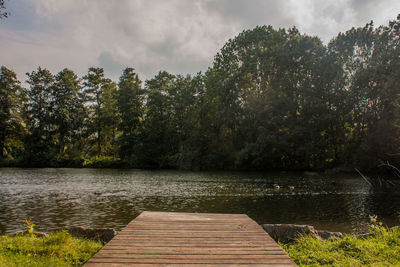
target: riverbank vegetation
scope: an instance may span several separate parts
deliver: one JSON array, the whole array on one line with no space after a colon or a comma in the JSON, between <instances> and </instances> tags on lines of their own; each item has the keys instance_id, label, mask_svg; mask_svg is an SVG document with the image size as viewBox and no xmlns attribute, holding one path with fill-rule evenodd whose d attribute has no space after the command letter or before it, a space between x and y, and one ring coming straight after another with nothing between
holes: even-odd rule
<instances>
[{"instance_id":1,"label":"riverbank vegetation","mask_svg":"<svg viewBox=\"0 0 400 267\"><path fill-rule=\"evenodd\" d=\"M293 260L300 266L400 266L400 228L398 227L388 230L380 225L373 230L374 236L366 238L359 238L353 235L348 235L342 238L327 240L319 240L309 236L301 237L294 243L285 245L281 245Z\"/></svg>"},{"instance_id":2,"label":"riverbank vegetation","mask_svg":"<svg viewBox=\"0 0 400 267\"><path fill-rule=\"evenodd\" d=\"M319 240L310 236L305 236L298 239L293 243L285 244L280 244L293 260L300 266L396 266L400 265L400 228L397 227L390 230L380 226L374 228L373 235L367 238L360 238L353 235L347 235L343 238L339 238L326 240ZM103 246L100 241L97 242L71 236L67 231L50 233L48 236L36 237L30 233L13 236L0 236L0 266L80 266L92 257Z\"/></svg>"},{"instance_id":3,"label":"riverbank vegetation","mask_svg":"<svg viewBox=\"0 0 400 267\"><path fill-rule=\"evenodd\" d=\"M117 83L106 77L102 68L90 68L85 76L79 78L71 69L64 69L55 75L43 67L28 73L24 88L14 72L6 67L0 67L0 161L2 166L107 167L172 168L197 170L220 169L253 170L289 169L319 170L341 166L355 166L363 171L377 168L380 161L388 161L399 167L400 128L399 92L400 74L400 16L386 26L374 27L372 22L361 28L353 28L337 36L326 45L317 37L302 34L296 29L275 29L270 26L261 26L251 30L246 30L227 42L215 57L212 65L206 72L191 76L175 75L162 71L143 83L133 68L125 68Z\"/></svg>"},{"instance_id":4,"label":"riverbank vegetation","mask_svg":"<svg viewBox=\"0 0 400 267\"><path fill-rule=\"evenodd\" d=\"M92 241L85 239L73 237L66 231L60 231L39 238L29 234L10 236L0 236L0 266L57 266L80 266L92 257L102 246L101 242Z\"/></svg>"}]
</instances>

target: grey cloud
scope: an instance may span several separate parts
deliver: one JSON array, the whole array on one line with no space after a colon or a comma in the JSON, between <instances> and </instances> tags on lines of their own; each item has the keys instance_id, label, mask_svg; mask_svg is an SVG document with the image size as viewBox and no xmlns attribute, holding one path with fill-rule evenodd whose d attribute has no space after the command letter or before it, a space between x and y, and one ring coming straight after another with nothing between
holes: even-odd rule
<instances>
[{"instance_id":1,"label":"grey cloud","mask_svg":"<svg viewBox=\"0 0 400 267\"><path fill-rule=\"evenodd\" d=\"M180 45L178 41L169 37L170 38L167 38L161 42L153 43L155 44L151 44L147 47L150 49L149 53L153 54L153 56L161 57L176 56L174 55L178 52L177 49L178 49Z\"/></svg>"},{"instance_id":2,"label":"grey cloud","mask_svg":"<svg viewBox=\"0 0 400 267\"><path fill-rule=\"evenodd\" d=\"M378 14L382 15L385 14L389 14L388 10L394 11L400 14L400 3L399 1L391 3L388 3L392 1L362 0L351 0L348 8L352 8L354 12L357 21L364 22L363 25L373 20L379 19ZM378 23L377 25L383 21L374 21Z\"/></svg>"},{"instance_id":3,"label":"grey cloud","mask_svg":"<svg viewBox=\"0 0 400 267\"><path fill-rule=\"evenodd\" d=\"M114 76L118 75L122 73L123 66L120 62L113 58L111 54L108 52L102 52L98 58L99 64L100 67L104 68L105 72Z\"/></svg>"},{"instance_id":4,"label":"grey cloud","mask_svg":"<svg viewBox=\"0 0 400 267\"><path fill-rule=\"evenodd\" d=\"M324 18L332 18L335 22L340 23L344 20L345 16L343 10L340 5L337 5L331 4L329 5L321 8L321 13L320 11L319 17Z\"/></svg>"},{"instance_id":5,"label":"grey cloud","mask_svg":"<svg viewBox=\"0 0 400 267\"><path fill-rule=\"evenodd\" d=\"M349 2L349 6L358 14L363 14L368 16L375 11L374 9L379 7L382 3L385 4L384 1L368 0L352 0L350 1Z\"/></svg>"},{"instance_id":6,"label":"grey cloud","mask_svg":"<svg viewBox=\"0 0 400 267\"><path fill-rule=\"evenodd\" d=\"M264 0L240 1L242 0L213 0L207 2L207 8L209 11L216 12L225 17L225 19L235 21L240 20L241 24L245 25L245 28L252 28L258 25L271 25L277 27L281 27L283 26L288 27L293 26L295 22L285 10L285 5L284 1Z\"/></svg>"},{"instance_id":7,"label":"grey cloud","mask_svg":"<svg viewBox=\"0 0 400 267\"><path fill-rule=\"evenodd\" d=\"M206 60L202 61L200 60L198 61L180 57L170 58L164 60L160 60L157 64L146 63L138 65L138 68L145 73L144 78L150 78L156 74L161 70L164 70L172 74L180 74L184 75L189 74L195 74L201 71L204 72L211 64L211 62Z\"/></svg>"},{"instance_id":8,"label":"grey cloud","mask_svg":"<svg viewBox=\"0 0 400 267\"><path fill-rule=\"evenodd\" d=\"M10 3L10 12L14 15L0 24L0 56L3 64L14 68L21 78L26 71L30 71L40 65L58 71L64 67L69 67L80 75L84 75L88 66L100 64L111 78L115 79L120 75L123 67L128 66L134 67L143 78L150 78L161 69L176 74L194 74L200 71L204 71L211 65L214 56L229 38L232 38L244 30L253 28L257 25L269 25L288 28L294 26L304 33L321 37L324 42L354 26L363 26L372 19L378 25L387 23L387 19L394 19L400 11L400 2L396 0L375 1L371 0L290 0L284 1L262 0L195 0L191 1L179 0L101 0L91 1L71 0L67 1L45 0L21 0ZM13 8L19 9L14 13ZM20 7L33 7L28 9Z\"/></svg>"}]
</instances>

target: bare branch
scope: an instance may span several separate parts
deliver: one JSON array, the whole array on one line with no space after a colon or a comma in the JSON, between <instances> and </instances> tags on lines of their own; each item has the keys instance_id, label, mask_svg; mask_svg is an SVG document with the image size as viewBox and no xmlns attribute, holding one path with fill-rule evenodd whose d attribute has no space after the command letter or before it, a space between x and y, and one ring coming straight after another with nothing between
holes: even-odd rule
<instances>
[{"instance_id":1,"label":"bare branch","mask_svg":"<svg viewBox=\"0 0 400 267\"><path fill-rule=\"evenodd\" d=\"M386 163L383 162L377 166L380 167L384 167L382 166L388 167L394 170L394 172L396 175L396 176L400 178L400 172L399 168L396 167L391 164L387 161Z\"/></svg>"},{"instance_id":2,"label":"bare branch","mask_svg":"<svg viewBox=\"0 0 400 267\"><path fill-rule=\"evenodd\" d=\"M392 156L400 156L400 153L395 153L391 154L387 154L385 155Z\"/></svg>"},{"instance_id":3,"label":"bare branch","mask_svg":"<svg viewBox=\"0 0 400 267\"><path fill-rule=\"evenodd\" d=\"M371 182L356 168L355 169L366 182L371 186L373 186Z\"/></svg>"}]
</instances>

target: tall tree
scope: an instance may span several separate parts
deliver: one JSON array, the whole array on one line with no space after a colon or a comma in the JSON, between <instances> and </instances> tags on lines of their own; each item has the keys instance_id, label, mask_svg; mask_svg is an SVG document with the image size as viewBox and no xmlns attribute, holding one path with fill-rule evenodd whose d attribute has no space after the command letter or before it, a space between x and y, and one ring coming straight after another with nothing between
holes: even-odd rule
<instances>
[{"instance_id":1,"label":"tall tree","mask_svg":"<svg viewBox=\"0 0 400 267\"><path fill-rule=\"evenodd\" d=\"M103 86L101 97L101 104L100 115L99 119L101 123L102 131L102 138L101 136L102 144L102 151L105 156L117 157L118 147L117 140L119 136L118 126L121 120L120 119L118 107L118 93L117 84L114 82L106 82Z\"/></svg>"},{"instance_id":2,"label":"tall tree","mask_svg":"<svg viewBox=\"0 0 400 267\"><path fill-rule=\"evenodd\" d=\"M398 86L400 79L399 73L400 61L400 36L399 32L400 24L400 16L398 16L397 21L392 21L388 26L384 26L374 29L372 23L368 24L364 28L356 29L359 34L355 38L355 48L358 52L355 57L362 65L358 70L351 83L350 88L353 94L354 112L354 128L360 133L357 140L360 145L357 151L355 160L359 165L375 167L381 161L393 161L392 155L397 155L400 144L399 118L400 119L398 106L400 101ZM364 57L356 56L361 52ZM397 162L400 161L397 157Z\"/></svg>"},{"instance_id":3,"label":"tall tree","mask_svg":"<svg viewBox=\"0 0 400 267\"><path fill-rule=\"evenodd\" d=\"M200 156L200 145L196 131L203 131L199 128L198 119L199 106L195 104L198 100L199 94L202 89L202 75L199 74L193 78L189 75L185 76L177 75L172 86L169 90L169 94L171 103L170 116L169 114L170 123L169 127L174 130L174 139L176 144L172 151L169 162L171 167L182 169L189 169L198 168L196 161L198 161Z\"/></svg>"},{"instance_id":4,"label":"tall tree","mask_svg":"<svg viewBox=\"0 0 400 267\"><path fill-rule=\"evenodd\" d=\"M22 88L15 72L2 66L0 70L0 159L8 157L12 158L16 156L15 150L23 151L23 139L26 129L24 118L24 108L26 93L24 89Z\"/></svg>"},{"instance_id":5,"label":"tall tree","mask_svg":"<svg viewBox=\"0 0 400 267\"><path fill-rule=\"evenodd\" d=\"M102 95L104 87L111 82L110 80L105 78L103 68L90 67L87 75L83 77L85 87L84 91L86 98L86 104L89 108L89 117L90 119L89 124L89 128L96 134L97 152L97 156L100 156L102 153L102 123L101 119L102 99Z\"/></svg>"},{"instance_id":6,"label":"tall tree","mask_svg":"<svg viewBox=\"0 0 400 267\"><path fill-rule=\"evenodd\" d=\"M213 160L232 167L235 153L237 168L309 168L311 158L316 150L311 141L309 130L315 128L304 125L306 115L310 116L315 108L313 94L317 94L315 87L319 86L317 79L321 74L317 66L321 66L320 61L324 54L324 47L319 39L300 34L296 28L275 30L269 25L242 32L234 39L229 41L216 56L213 66L206 74L207 101L212 131L215 138L211 138L210 153L215 155ZM317 131L313 135L320 135Z\"/></svg>"},{"instance_id":7,"label":"tall tree","mask_svg":"<svg viewBox=\"0 0 400 267\"><path fill-rule=\"evenodd\" d=\"M169 156L176 154L176 130L171 125L171 98L170 91L174 83L175 76L165 71L161 71L154 78L146 81L145 92L146 90L146 115L144 125L144 130L142 136L141 162L144 166L154 168L164 168L169 167Z\"/></svg>"},{"instance_id":8,"label":"tall tree","mask_svg":"<svg viewBox=\"0 0 400 267\"><path fill-rule=\"evenodd\" d=\"M77 152L73 145L76 144L81 136L81 130L83 127L85 116L86 116L84 104L80 94L81 90L80 82L76 74L72 71L68 69L64 69L56 75L54 84L52 85L50 104L52 112L51 117L54 127L54 133L58 139L57 143L58 149L58 157L64 158L67 156L72 156L73 152Z\"/></svg>"},{"instance_id":9,"label":"tall tree","mask_svg":"<svg viewBox=\"0 0 400 267\"><path fill-rule=\"evenodd\" d=\"M50 71L39 67L37 70L27 74L28 78L27 82L30 86L27 94L28 98L27 110L29 135L25 141L27 165L46 165L55 154L53 143L54 143L52 132L53 132L54 128L51 122L52 111L51 108L51 92L54 82L54 78Z\"/></svg>"},{"instance_id":10,"label":"tall tree","mask_svg":"<svg viewBox=\"0 0 400 267\"><path fill-rule=\"evenodd\" d=\"M118 84L119 88L117 98L117 102L121 120L119 124L119 130L121 131L121 135L119 138L119 154L121 158L126 160L132 164L135 162L135 156L137 156L137 150L140 145L140 136L143 125L143 117L144 111L143 109L144 93L141 82L137 74L133 68L126 68L121 76Z\"/></svg>"}]
</instances>

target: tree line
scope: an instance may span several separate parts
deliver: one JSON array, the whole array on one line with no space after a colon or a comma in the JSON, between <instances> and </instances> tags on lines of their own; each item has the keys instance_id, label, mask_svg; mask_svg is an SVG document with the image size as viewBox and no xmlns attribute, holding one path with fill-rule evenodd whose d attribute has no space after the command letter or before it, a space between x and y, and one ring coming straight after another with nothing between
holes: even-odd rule
<instances>
[{"instance_id":1,"label":"tree line","mask_svg":"<svg viewBox=\"0 0 400 267\"><path fill-rule=\"evenodd\" d=\"M173 75L163 70L143 83L133 68L125 68L117 83L106 77L102 68L91 67L83 77L78 77L72 70L65 68L55 75L42 67L27 74L27 89L23 87L13 71L2 65L0 73L0 156L2 166L78 166L160 168L172 168L198 170L220 169L257 170L283 169L288 170L324 169L342 166L356 166L362 169L375 169L381 160L400 164L400 15L386 26L374 27L372 22L363 27L351 29L338 35L325 46L318 37L301 34L296 28L276 29L270 26L259 26L251 30L246 30L227 42L215 57L212 65L206 72L195 75Z\"/></svg>"}]
</instances>

